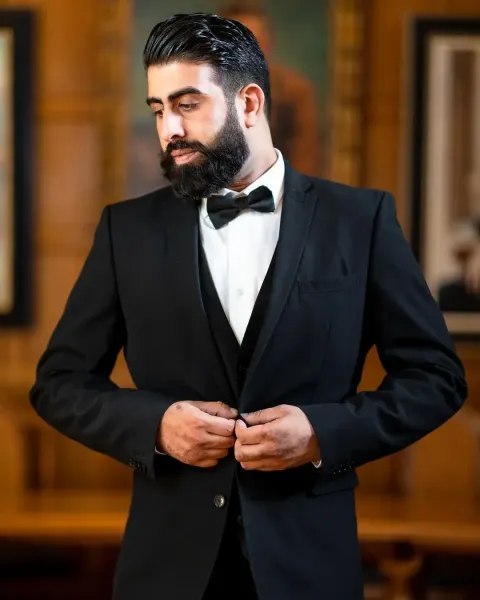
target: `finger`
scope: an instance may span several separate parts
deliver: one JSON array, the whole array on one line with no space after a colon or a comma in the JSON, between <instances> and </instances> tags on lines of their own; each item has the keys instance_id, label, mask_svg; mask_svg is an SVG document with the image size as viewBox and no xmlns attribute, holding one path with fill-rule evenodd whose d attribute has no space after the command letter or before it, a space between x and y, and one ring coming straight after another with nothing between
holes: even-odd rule
<instances>
[{"instance_id":1,"label":"finger","mask_svg":"<svg viewBox=\"0 0 480 600\"><path fill-rule=\"evenodd\" d=\"M229 406L226 404L219 401L217 402L212 402L194 401L192 404L204 412L210 415L219 417L227 419L234 419L238 415L238 411L234 408Z\"/></svg>"},{"instance_id":2,"label":"finger","mask_svg":"<svg viewBox=\"0 0 480 600\"><path fill-rule=\"evenodd\" d=\"M254 471L279 471L286 470L290 466L282 462L270 459L264 459L266 460L248 461L244 462L240 462L240 466L245 470Z\"/></svg>"},{"instance_id":3,"label":"finger","mask_svg":"<svg viewBox=\"0 0 480 600\"><path fill-rule=\"evenodd\" d=\"M218 460L206 459L204 459L192 465L202 468L209 468L214 467L218 464Z\"/></svg>"},{"instance_id":4,"label":"finger","mask_svg":"<svg viewBox=\"0 0 480 600\"><path fill-rule=\"evenodd\" d=\"M259 444L266 441L270 437L269 435L272 425L270 423L263 425L256 425L249 427L246 426L242 427L237 425L236 430L236 435L237 439L241 441L241 443L246 445L255 444Z\"/></svg>"},{"instance_id":5,"label":"finger","mask_svg":"<svg viewBox=\"0 0 480 600\"><path fill-rule=\"evenodd\" d=\"M192 409L190 410L194 411L196 421L196 425L200 425L206 432L218 435L227 436L233 435L236 421L232 418L227 418L213 415L203 410L195 403L191 403Z\"/></svg>"},{"instance_id":6,"label":"finger","mask_svg":"<svg viewBox=\"0 0 480 600\"><path fill-rule=\"evenodd\" d=\"M228 456L230 448L225 448L227 449L213 449L207 450L205 454L202 458L211 460L215 459L219 460Z\"/></svg>"},{"instance_id":7,"label":"finger","mask_svg":"<svg viewBox=\"0 0 480 600\"><path fill-rule=\"evenodd\" d=\"M283 416L284 416L284 409L279 406L271 408L265 409L250 413L243 413L242 416L245 420L248 425L250 426L268 423Z\"/></svg>"},{"instance_id":8,"label":"finger","mask_svg":"<svg viewBox=\"0 0 480 600\"><path fill-rule=\"evenodd\" d=\"M233 436L235 429L235 425L236 421L232 419L228 419L211 415L204 412L200 418L205 427L205 431L211 434L225 437L229 437Z\"/></svg>"},{"instance_id":9,"label":"finger","mask_svg":"<svg viewBox=\"0 0 480 600\"><path fill-rule=\"evenodd\" d=\"M208 462L217 461L227 457L231 449L202 449L202 451L199 451L190 457L189 464L198 465L206 460Z\"/></svg>"},{"instance_id":10,"label":"finger","mask_svg":"<svg viewBox=\"0 0 480 600\"><path fill-rule=\"evenodd\" d=\"M207 435L202 445L204 448L213 449L225 449L232 448L236 441L234 436L227 437L211 434L207 434Z\"/></svg>"},{"instance_id":11,"label":"finger","mask_svg":"<svg viewBox=\"0 0 480 600\"><path fill-rule=\"evenodd\" d=\"M242 436L244 431L248 428L246 424L243 420L239 419L237 419L235 425L235 434L237 437Z\"/></svg>"},{"instance_id":12,"label":"finger","mask_svg":"<svg viewBox=\"0 0 480 600\"><path fill-rule=\"evenodd\" d=\"M265 444L249 445L244 445L238 442L238 439L235 445L235 457L238 462L244 462L255 461L272 458L271 452L271 448Z\"/></svg>"}]
</instances>

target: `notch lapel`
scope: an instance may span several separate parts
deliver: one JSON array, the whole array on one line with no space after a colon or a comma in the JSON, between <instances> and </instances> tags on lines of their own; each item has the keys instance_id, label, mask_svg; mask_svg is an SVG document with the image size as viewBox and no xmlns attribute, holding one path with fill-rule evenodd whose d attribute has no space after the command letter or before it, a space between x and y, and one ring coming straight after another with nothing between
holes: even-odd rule
<instances>
[{"instance_id":1,"label":"notch lapel","mask_svg":"<svg viewBox=\"0 0 480 600\"><path fill-rule=\"evenodd\" d=\"M280 229L277 245L270 300L248 371L243 392L247 397L261 359L286 303L288 296L293 285L305 245L316 203L316 197L312 190L312 185L308 178L295 171L286 161L285 180Z\"/></svg>"}]
</instances>

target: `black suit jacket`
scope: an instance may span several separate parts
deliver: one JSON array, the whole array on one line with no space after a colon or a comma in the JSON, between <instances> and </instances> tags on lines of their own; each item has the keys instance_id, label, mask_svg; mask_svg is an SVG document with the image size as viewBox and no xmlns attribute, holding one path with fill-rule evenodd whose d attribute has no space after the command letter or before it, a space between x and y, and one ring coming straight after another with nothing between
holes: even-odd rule
<instances>
[{"instance_id":1,"label":"black suit jacket","mask_svg":"<svg viewBox=\"0 0 480 600\"><path fill-rule=\"evenodd\" d=\"M133 498L115 579L116 600L136 600L157 597L166 600L199 600L211 572L223 530L232 480L237 473L247 546L260 600L357 600L363 597L354 503L355 467L402 449L442 424L460 408L467 394L463 368L455 352L440 311L429 290L397 222L393 197L386 192L358 189L301 175L287 165L283 211L270 301L240 396L235 397L213 340L200 293L198 263L198 210L176 198L168 187L141 198L108 206L103 212L90 253L40 364L30 400L39 415L59 431L92 449L108 455L134 468ZM317 471L311 464L281 472L260 473L240 469L231 455L212 469L194 468L154 453L157 426L171 403L184 399L221 400L245 412L286 403L300 406L311 421L320 445L324 467ZM387 373L378 391L356 392L367 352L375 344ZM119 389L109 378L117 356L122 347L137 390ZM218 509L214 500L219 493L227 497L226 507Z\"/></svg>"}]
</instances>

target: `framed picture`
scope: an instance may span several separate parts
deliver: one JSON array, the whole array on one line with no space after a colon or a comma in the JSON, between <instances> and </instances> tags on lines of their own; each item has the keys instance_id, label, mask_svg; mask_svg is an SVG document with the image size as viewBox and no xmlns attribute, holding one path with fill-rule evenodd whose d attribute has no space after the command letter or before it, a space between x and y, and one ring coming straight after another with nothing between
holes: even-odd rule
<instances>
[{"instance_id":1,"label":"framed picture","mask_svg":"<svg viewBox=\"0 0 480 600\"><path fill-rule=\"evenodd\" d=\"M471 284L471 274L478 271L480 277L480 18L422 18L413 21L411 45L413 63L411 87L410 143L408 159L411 182L411 237L413 248L423 269L426 280L444 314L451 333L456 339L480 339L480 290Z\"/></svg>"},{"instance_id":2,"label":"framed picture","mask_svg":"<svg viewBox=\"0 0 480 600\"><path fill-rule=\"evenodd\" d=\"M31 255L32 233L31 221L32 169L32 130L33 118L32 51L33 17L32 12L7 10L0 10L0 327L25 325L31 323Z\"/></svg>"},{"instance_id":3,"label":"framed picture","mask_svg":"<svg viewBox=\"0 0 480 600\"><path fill-rule=\"evenodd\" d=\"M364 16L366 0L296 0L273 0L234 2L228 0L119 0L114 3L104 0L101 4L103 12L102 54L100 61L108 77L104 78L104 137L108 142L104 155L106 201L138 196L168 184L160 169L159 144L154 121L146 104L147 84L142 59L144 45L154 25L174 14L200 12L215 13L242 21L256 36L266 56L270 68L272 99L272 113L270 123L274 143L294 167L307 174L328 176L352 185L359 184L361 175L363 104ZM126 99L120 107L118 98Z\"/></svg>"}]
</instances>

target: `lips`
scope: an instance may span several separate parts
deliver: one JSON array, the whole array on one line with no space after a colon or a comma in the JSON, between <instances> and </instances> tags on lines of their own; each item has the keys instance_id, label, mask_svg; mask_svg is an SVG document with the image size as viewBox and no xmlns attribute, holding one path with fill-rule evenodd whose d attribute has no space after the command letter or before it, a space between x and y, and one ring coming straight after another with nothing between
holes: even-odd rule
<instances>
[{"instance_id":1,"label":"lips","mask_svg":"<svg viewBox=\"0 0 480 600\"><path fill-rule=\"evenodd\" d=\"M177 166L178 165L184 165L191 162L195 159L198 154L198 151L191 149L184 149L180 150L176 150L172 151L171 155Z\"/></svg>"},{"instance_id":2,"label":"lips","mask_svg":"<svg viewBox=\"0 0 480 600\"><path fill-rule=\"evenodd\" d=\"M175 150L171 152L171 156L175 158L178 157L195 152L196 151L190 148L188 148L186 149Z\"/></svg>"}]
</instances>

